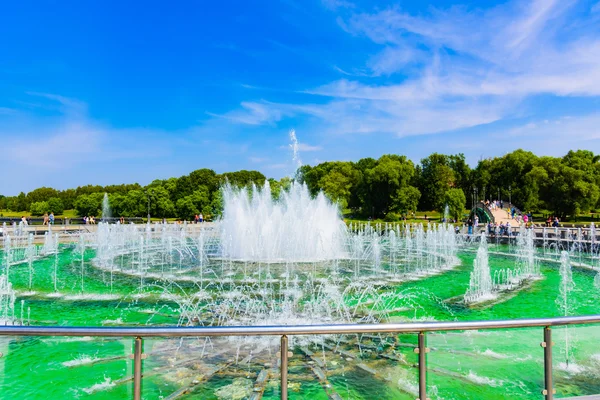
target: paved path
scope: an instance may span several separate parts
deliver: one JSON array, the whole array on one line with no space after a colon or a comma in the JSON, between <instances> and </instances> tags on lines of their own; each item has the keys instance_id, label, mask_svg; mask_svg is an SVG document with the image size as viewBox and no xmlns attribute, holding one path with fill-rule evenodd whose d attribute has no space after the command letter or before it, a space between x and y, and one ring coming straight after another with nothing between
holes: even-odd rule
<instances>
[{"instance_id":1,"label":"paved path","mask_svg":"<svg viewBox=\"0 0 600 400\"><path fill-rule=\"evenodd\" d=\"M504 209L498 208L495 210L491 210L495 220L495 223L499 225L501 223L505 224L508 222L514 227L519 225L517 221L513 218L511 218L509 213L507 209Z\"/></svg>"}]
</instances>

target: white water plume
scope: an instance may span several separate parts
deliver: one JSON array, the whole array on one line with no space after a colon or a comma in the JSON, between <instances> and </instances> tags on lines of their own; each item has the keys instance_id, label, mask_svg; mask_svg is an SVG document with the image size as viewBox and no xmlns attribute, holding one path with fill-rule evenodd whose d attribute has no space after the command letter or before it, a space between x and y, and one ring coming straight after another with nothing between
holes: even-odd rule
<instances>
[{"instance_id":1,"label":"white water plume","mask_svg":"<svg viewBox=\"0 0 600 400\"><path fill-rule=\"evenodd\" d=\"M104 195L102 205L102 220L107 221L112 217L112 214L109 202L108 194L104 192Z\"/></svg>"},{"instance_id":2,"label":"white water plume","mask_svg":"<svg viewBox=\"0 0 600 400\"><path fill-rule=\"evenodd\" d=\"M562 250L561 255L560 275L561 279L559 289L559 296L556 301L559 308L564 316L568 316L570 308L569 301L569 295L571 291L575 286L572 275L572 269L568 252ZM565 325L564 330L565 345L564 350L566 368L568 369L571 359L571 344L569 327Z\"/></svg>"},{"instance_id":3,"label":"white water plume","mask_svg":"<svg viewBox=\"0 0 600 400\"><path fill-rule=\"evenodd\" d=\"M220 223L222 256L238 260L265 261L310 261L348 258L344 246L347 235L347 229L339 214L339 209L321 193L313 199L304 184L293 183L288 191L282 191L278 199L273 199L269 183L265 182L264 188L237 189L227 186L223 189L224 205L223 217Z\"/></svg>"},{"instance_id":4,"label":"white water plume","mask_svg":"<svg viewBox=\"0 0 600 400\"><path fill-rule=\"evenodd\" d=\"M485 233L482 233L476 258L474 261L474 268L471 274L469 287L464 297L465 302L469 303L487 300L493 298L493 286L488 257L487 240Z\"/></svg>"}]
</instances>

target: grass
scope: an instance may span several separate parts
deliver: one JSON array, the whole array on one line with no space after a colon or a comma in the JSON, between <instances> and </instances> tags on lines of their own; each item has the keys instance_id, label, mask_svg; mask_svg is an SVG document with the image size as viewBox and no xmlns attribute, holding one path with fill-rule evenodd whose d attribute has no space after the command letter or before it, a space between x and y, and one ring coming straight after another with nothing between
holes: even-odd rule
<instances>
[{"instance_id":1,"label":"grass","mask_svg":"<svg viewBox=\"0 0 600 400\"><path fill-rule=\"evenodd\" d=\"M417 211L414 216L409 215L406 221L400 220L392 223L421 223L426 222L425 216L429 222L441 222L442 216L441 212L435 211ZM370 221L368 216L360 215L354 213L348 209L344 209L343 212L344 221L348 224L351 222L372 223L383 223L390 222L379 218ZM465 215L469 213L469 210L465 210L464 213Z\"/></svg>"},{"instance_id":2,"label":"grass","mask_svg":"<svg viewBox=\"0 0 600 400\"><path fill-rule=\"evenodd\" d=\"M42 216L33 216L29 211L19 211L19 212L4 210L0 210L0 217L17 218L21 218L22 216L29 217L31 216L35 218L38 218ZM71 210L65 210L61 215L55 214L55 218L76 218L78 213L73 209Z\"/></svg>"}]
</instances>

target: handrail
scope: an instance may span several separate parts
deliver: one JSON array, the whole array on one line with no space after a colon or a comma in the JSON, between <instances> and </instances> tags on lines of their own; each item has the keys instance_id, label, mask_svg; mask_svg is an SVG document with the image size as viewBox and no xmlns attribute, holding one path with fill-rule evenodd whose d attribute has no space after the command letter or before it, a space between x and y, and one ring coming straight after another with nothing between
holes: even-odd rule
<instances>
[{"instance_id":1,"label":"handrail","mask_svg":"<svg viewBox=\"0 0 600 400\"><path fill-rule=\"evenodd\" d=\"M333 334L376 333L402 333L433 332L465 330L521 328L600 323L600 315L504 320L465 321L400 323L382 324L345 324L311 325L255 326L180 327L83 327L29 326L0 326L0 336L89 336L112 337L179 337L202 336L255 336Z\"/></svg>"},{"instance_id":2,"label":"handrail","mask_svg":"<svg viewBox=\"0 0 600 400\"><path fill-rule=\"evenodd\" d=\"M275 326L233 326L211 327L149 327L145 328L131 327L77 327L35 326L0 326L0 336L90 336L113 337L134 337L133 372L133 400L141 400L143 369L143 337L234 336L253 336L274 335L281 336L280 353L280 376L281 386L280 399L288 400L288 335L376 333L418 333L418 347L414 349L418 356L418 362L419 400L427 400L427 353L431 350L427 347L426 332L444 331L515 328L542 327L544 332L542 345L544 353L544 386L542 393L546 400L553 400L555 391L553 387L552 364L552 349L553 345L551 327L580 324L600 323L600 315L508 320L431 322L376 324L305 325Z\"/></svg>"}]
</instances>

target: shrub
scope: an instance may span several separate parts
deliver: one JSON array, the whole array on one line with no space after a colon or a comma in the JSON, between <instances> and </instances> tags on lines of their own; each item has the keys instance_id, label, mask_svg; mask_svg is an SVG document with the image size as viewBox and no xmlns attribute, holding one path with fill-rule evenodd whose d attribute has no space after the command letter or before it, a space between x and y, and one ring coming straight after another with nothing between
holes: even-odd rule
<instances>
[{"instance_id":1,"label":"shrub","mask_svg":"<svg viewBox=\"0 0 600 400\"><path fill-rule=\"evenodd\" d=\"M395 222L400 221L401 218L399 214L392 212L390 212L386 214L384 220L387 222Z\"/></svg>"},{"instance_id":2,"label":"shrub","mask_svg":"<svg viewBox=\"0 0 600 400\"><path fill-rule=\"evenodd\" d=\"M35 202L30 205L30 213L34 216L40 216L47 212L48 212L49 208L48 202L43 201L41 202Z\"/></svg>"}]
</instances>

